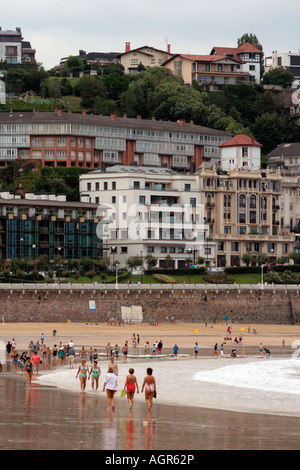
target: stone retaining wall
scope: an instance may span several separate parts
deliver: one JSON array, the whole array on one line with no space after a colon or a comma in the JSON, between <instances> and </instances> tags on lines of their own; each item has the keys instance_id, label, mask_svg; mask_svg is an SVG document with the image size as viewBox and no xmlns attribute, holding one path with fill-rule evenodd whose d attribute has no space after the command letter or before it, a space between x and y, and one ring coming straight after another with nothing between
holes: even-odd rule
<instances>
[{"instance_id":1,"label":"stone retaining wall","mask_svg":"<svg viewBox=\"0 0 300 470\"><path fill-rule=\"evenodd\" d=\"M76 322L106 321L111 318L121 319L121 306L141 305L143 310L143 322L164 321L168 317L174 316L177 321L196 322L218 322L223 320L224 315L228 315L231 321L245 323L300 324L300 313L299 290L298 286L234 286L190 285L186 286L148 285L113 286L69 285L35 284L13 285L0 285L1 314L6 322L65 322L69 320ZM94 300L96 305L96 311L89 311L89 300Z\"/></svg>"}]
</instances>

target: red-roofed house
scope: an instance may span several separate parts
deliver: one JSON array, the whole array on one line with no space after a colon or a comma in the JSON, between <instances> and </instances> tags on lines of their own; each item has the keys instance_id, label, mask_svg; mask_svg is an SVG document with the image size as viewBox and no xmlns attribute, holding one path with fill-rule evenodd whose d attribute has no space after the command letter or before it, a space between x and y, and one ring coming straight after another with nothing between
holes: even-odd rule
<instances>
[{"instance_id":1,"label":"red-roofed house","mask_svg":"<svg viewBox=\"0 0 300 470\"><path fill-rule=\"evenodd\" d=\"M170 69L176 76L181 76L186 84L190 84L195 81L213 89L218 89L224 85L233 85L245 82L260 82L260 57L261 51L250 44L246 43L237 48L214 47L209 55L181 54L176 54L165 61L162 65Z\"/></svg>"},{"instance_id":2,"label":"red-roofed house","mask_svg":"<svg viewBox=\"0 0 300 470\"><path fill-rule=\"evenodd\" d=\"M221 150L221 166L223 170L228 171L235 169L240 169L256 171L261 167L261 151L262 145L253 139L253 138L246 135L236 135L218 146Z\"/></svg>"}]
</instances>

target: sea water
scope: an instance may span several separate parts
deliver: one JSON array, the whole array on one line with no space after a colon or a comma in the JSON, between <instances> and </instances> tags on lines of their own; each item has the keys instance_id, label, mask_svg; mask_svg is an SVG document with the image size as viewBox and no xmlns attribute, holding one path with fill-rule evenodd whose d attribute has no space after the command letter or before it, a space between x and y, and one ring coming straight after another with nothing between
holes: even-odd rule
<instances>
[{"instance_id":1,"label":"sea water","mask_svg":"<svg viewBox=\"0 0 300 470\"><path fill-rule=\"evenodd\" d=\"M300 361L293 359L257 359L253 358L237 359L214 359L210 358L194 360L190 358L185 360L165 360L150 363L157 383L157 392L160 404L179 405L258 413L300 416ZM77 370L64 369L53 372L40 377L38 382L42 385L49 385L72 391L80 391L79 379L75 378ZM134 363L130 366L134 367L140 388L149 363ZM128 370L128 364L119 364L119 390L123 388ZM104 367L100 378L101 390L107 366ZM85 390L94 394L89 381ZM145 397L136 394L135 400L142 401Z\"/></svg>"}]
</instances>

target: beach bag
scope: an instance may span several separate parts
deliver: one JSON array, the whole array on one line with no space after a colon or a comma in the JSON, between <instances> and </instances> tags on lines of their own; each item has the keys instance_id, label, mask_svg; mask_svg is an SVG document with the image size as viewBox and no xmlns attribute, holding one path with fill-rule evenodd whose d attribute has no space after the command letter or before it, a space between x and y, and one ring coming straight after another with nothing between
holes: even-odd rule
<instances>
[{"instance_id":1,"label":"beach bag","mask_svg":"<svg viewBox=\"0 0 300 470\"><path fill-rule=\"evenodd\" d=\"M121 397L124 397L126 395L126 391L124 388L121 392Z\"/></svg>"}]
</instances>

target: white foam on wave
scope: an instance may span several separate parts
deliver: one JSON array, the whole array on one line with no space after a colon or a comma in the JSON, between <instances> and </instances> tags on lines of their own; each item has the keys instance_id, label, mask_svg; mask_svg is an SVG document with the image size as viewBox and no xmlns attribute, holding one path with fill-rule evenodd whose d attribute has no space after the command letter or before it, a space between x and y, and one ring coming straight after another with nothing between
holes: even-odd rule
<instances>
[{"instance_id":1,"label":"white foam on wave","mask_svg":"<svg viewBox=\"0 0 300 470\"><path fill-rule=\"evenodd\" d=\"M246 364L240 364L234 363L230 365L213 370L199 371L193 378L194 380L208 382L216 384L247 389L251 389L269 392L274 392L300 395L300 362L292 359L290 360L266 360L262 362L250 362Z\"/></svg>"},{"instance_id":2,"label":"white foam on wave","mask_svg":"<svg viewBox=\"0 0 300 470\"><path fill-rule=\"evenodd\" d=\"M300 361L289 359L280 360L272 359L257 360L252 358L236 360L237 359L219 360L209 358L196 360L191 358L182 360L163 360L154 363L150 361L124 364L119 362L119 384L117 396L119 398L129 367L134 367L140 390L147 367L152 366L157 385L158 397L155 403L209 408L256 413L278 414L300 416ZM80 392L80 382L76 377L77 369L62 368L39 376L38 381L43 386L53 386L73 392ZM94 392L91 388L91 380L87 382L86 392L91 393L100 393L100 396L105 396L101 391L108 364L100 362L100 367L102 372L98 392ZM135 400L144 401L144 394L135 394Z\"/></svg>"}]
</instances>

